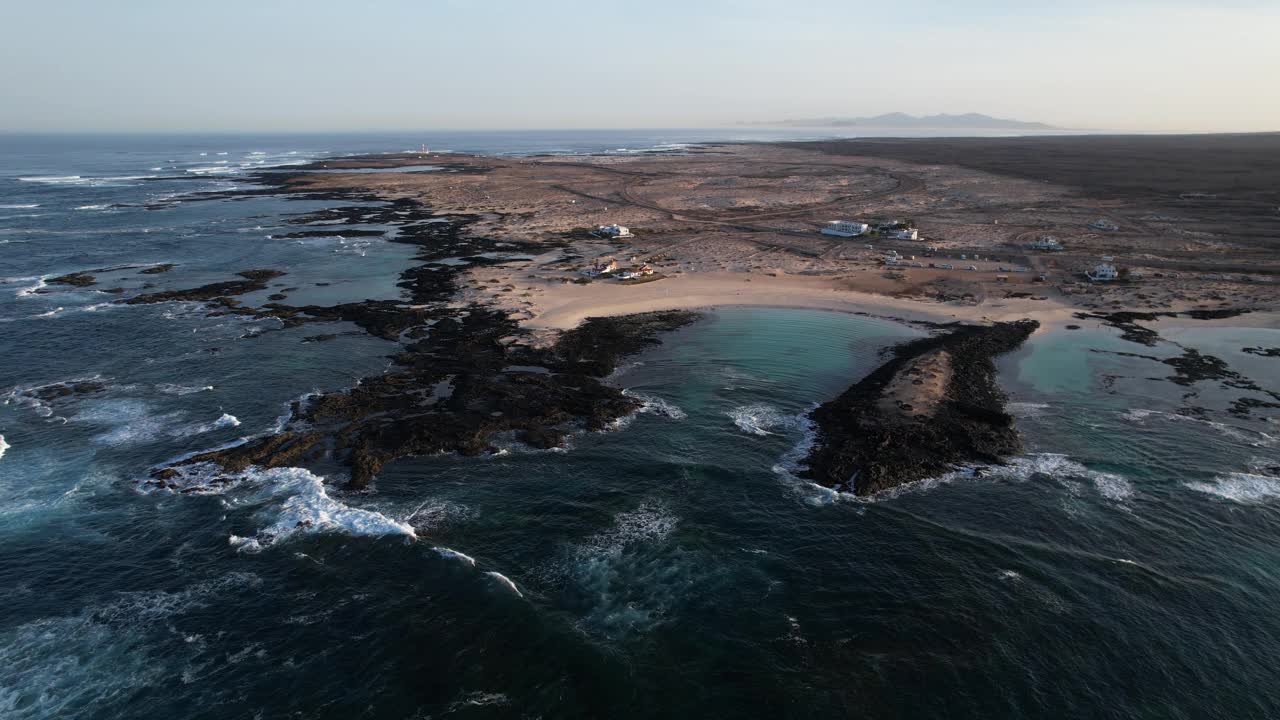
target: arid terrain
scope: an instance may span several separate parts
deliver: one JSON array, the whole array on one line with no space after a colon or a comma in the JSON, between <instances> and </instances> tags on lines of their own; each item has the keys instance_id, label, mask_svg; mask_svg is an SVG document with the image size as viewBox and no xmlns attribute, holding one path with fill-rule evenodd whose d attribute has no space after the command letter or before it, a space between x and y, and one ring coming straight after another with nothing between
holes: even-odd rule
<instances>
[{"instance_id":1,"label":"arid terrain","mask_svg":"<svg viewBox=\"0 0 1280 720\"><path fill-rule=\"evenodd\" d=\"M326 161L287 180L287 187L314 192L360 189L383 198L412 198L440 213L478 216L467 232L520 246L522 253L501 264L477 263L467 276L460 301L479 302L516 314L526 327L569 328L588 316L729 304L821 307L923 318L996 319L1032 317L1053 325L1080 311L1177 311L1233 308L1254 310L1252 323L1269 323L1280 298L1280 200L1268 174L1280 172L1280 140L1264 135L1209 138L1049 138L886 140L708 146L691 152L642 155L503 158L416 153ZM917 242L868 236L845 239L819 234L825 222L837 219L910 222L921 231ZM615 260L623 271L649 264L655 274L629 281L583 275L594 263ZM1122 271L1123 280L1091 283L1082 274L1106 259ZM611 240L591 232L610 222L628 226L634 236ZM1027 245L1049 235L1066 246L1059 252L1032 251ZM439 165L438 171L405 172L406 166ZM890 250L904 259L892 267L884 262Z\"/></svg>"}]
</instances>

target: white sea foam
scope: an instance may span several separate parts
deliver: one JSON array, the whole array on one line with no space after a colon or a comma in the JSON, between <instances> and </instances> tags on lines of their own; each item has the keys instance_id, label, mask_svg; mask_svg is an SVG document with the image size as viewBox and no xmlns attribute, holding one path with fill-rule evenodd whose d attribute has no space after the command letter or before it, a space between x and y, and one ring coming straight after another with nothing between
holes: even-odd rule
<instances>
[{"instance_id":1,"label":"white sea foam","mask_svg":"<svg viewBox=\"0 0 1280 720\"><path fill-rule=\"evenodd\" d=\"M579 548L579 555L597 557L616 554L629 545L636 543L657 541L669 535L677 525L678 520L663 504L655 502L645 502L632 511L620 513L614 517L614 523L612 527L588 538Z\"/></svg>"},{"instance_id":2,"label":"white sea foam","mask_svg":"<svg viewBox=\"0 0 1280 720\"><path fill-rule=\"evenodd\" d=\"M644 403L637 413L652 414L674 420L681 420L687 417L686 413L676 405L662 398L630 390L623 390L623 395L631 397Z\"/></svg>"},{"instance_id":3,"label":"white sea foam","mask_svg":"<svg viewBox=\"0 0 1280 720\"><path fill-rule=\"evenodd\" d=\"M81 176L74 175L72 176L35 176L19 177L18 180L24 182L30 182L52 184L62 184L73 183L82 179Z\"/></svg>"},{"instance_id":4,"label":"white sea foam","mask_svg":"<svg viewBox=\"0 0 1280 720\"><path fill-rule=\"evenodd\" d=\"M196 659L205 649L198 635L183 635L174 627L176 618L217 605L230 595L248 593L261 586L262 580L254 574L237 572L172 591L156 590L113 593L108 599L70 614L41 616L6 628L0 648L0 715L15 720L76 716L83 707L93 707L104 698L127 696L168 683L175 668Z\"/></svg>"},{"instance_id":5,"label":"white sea foam","mask_svg":"<svg viewBox=\"0 0 1280 720\"><path fill-rule=\"evenodd\" d=\"M1257 447L1274 447L1280 439L1262 432L1194 416L1149 409L1134 408L1121 413L1121 418L1138 425L1144 425L1151 419L1173 422L1181 422L1202 424L1211 428L1226 437Z\"/></svg>"},{"instance_id":6,"label":"white sea foam","mask_svg":"<svg viewBox=\"0 0 1280 720\"><path fill-rule=\"evenodd\" d=\"M692 582L695 565L686 560L687 554L663 542L675 529L679 520L661 502L647 501L633 510L615 515L612 526L587 538L572 549L566 566L562 566L565 580L588 599L589 608L580 621L585 628L611 635L645 632L660 624Z\"/></svg>"},{"instance_id":7,"label":"white sea foam","mask_svg":"<svg viewBox=\"0 0 1280 720\"><path fill-rule=\"evenodd\" d=\"M514 593L518 597L524 598L523 594L518 588L514 582L504 575L495 571L488 571L484 574L493 578L500 583L504 585Z\"/></svg>"},{"instance_id":8,"label":"white sea foam","mask_svg":"<svg viewBox=\"0 0 1280 720\"><path fill-rule=\"evenodd\" d=\"M109 208L111 206L108 204L91 204L87 205L78 206L74 209L79 210L101 210Z\"/></svg>"},{"instance_id":9,"label":"white sea foam","mask_svg":"<svg viewBox=\"0 0 1280 720\"><path fill-rule=\"evenodd\" d=\"M403 535L411 539L417 537L412 526L375 511L351 507L331 497L321 477L297 466L265 469L251 469L239 474L237 487L250 487L254 490L239 502L264 505L259 515L271 518L272 522L250 537L230 536L229 543L244 552L257 552L300 533L332 532L360 536Z\"/></svg>"},{"instance_id":10,"label":"white sea foam","mask_svg":"<svg viewBox=\"0 0 1280 720\"><path fill-rule=\"evenodd\" d=\"M219 429L237 427L241 424L240 420L231 414L223 413L219 418L211 422L198 425L182 433L183 435L192 434L200 434Z\"/></svg>"},{"instance_id":11,"label":"white sea foam","mask_svg":"<svg viewBox=\"0 0 1280 720\"><path fill-rule=\"evenodd\" d=\"M4 436L0 434L0 458L3 458L5 452L12 446L7 443Z\"/></svg>"},{"instance_id":12,"label":"white sea foam","mask_svg":"<svg viewBox=\"0 0 1280 720\"><path fill-rule=\"evenodd\" d=\"M1052 479L1074 494L1078 494L1085 483L1092 485L1097 495L1123 509L1127 509L1126 503L1134 497L1135 491L1131 481L1121 475L1093 470L1065 455L1053 453L1037 453L1010 458L1006 465L959 467L950 472L897 486L869 496L862 496L820 488L831 493L826 501L843 500L862 503L875 503L930 490L943 485L960 481L995 480L1010 482L1023 482L1041 479Z\"/></svg>"},{"instance_id":13,"label":"white sea foam","mask_svg":"<svg viewBox=\"0 0 1280 720\"><path fill-rule=\"evenodd\" d=\"M38 291L47 287L46 279L50 276L42 275L35 279L36 283L27 287L21 288L15 293L15 297L20 298L25 298L35 296Z\"/></svg>"},{"instance_id":14,"label":"white sea foam","mask_svg":"<svg viewBox=\"0 0 1280 720\"><path fill-rule=\"evenodd\" d=\"M437 553L446 558L459 561L474 567L477 563L473 557L449 548L441 546L431 548Z\"/></svg>"},{"instance_id":15,"label":"white sea foam","mask_svg":"<svg viewBox=\"0 0 1280 720\"><path fill-rule=\"evenodd\" d=\"M32 209L40 207L40 204L36 203L30 203L28 204L0 204L0 209Z\"/></svg>"},{"instance_id":16,"label":"white sea foam","mask_svg":"<svg viewBox=\"0 0 1280 720\"><path fill-rule=\"evenodd\" d=\"M92 439L95 443L115 447L149 443L163 438L186 434L187 429L177 427L184 414L178 411L157 414L149 403L138 399L123 398L100 401L71 416L70 421L101 426L111 426L110 430L95 435Z\"/></svg>"},{"instance_id":17,"label":"white sea foam","mask_svg":"<svg viewBox=\"0 0 1280 720\"><path fill-rule=\"evenodd\" d=\"M165 383L154 386L156 390L162 393L173 395L182 396L201 392L214 390L214 386L210 385L205 385L201 386L197 385L184 385Z\"/></svg>"},{"instance_id":18,"label":"white sea foam","mask_svg":"<svg viewBox=\"0 0 1280 720\"><path fill-rule=\"evenodd\" d=\"M50 185L68 185L77 186L84 185L96 187L156 178L155 175L104 176L98 177L87 177L76 175L68 175L64 176L38 176L18 177L19 181L38 183Z\"/></svg>"},{"instance_id":19,"label":"white sea foam","mask_svg":"<svg viewBox=\"0 0 1280 720\"><path fill-rule=\"evenodd\" d=\"M482 707L508 705L510 701L506 694L477 691L468 693L461 699L450 703L446 710L446 714L457 713L471 707Z\"/></svg>"},{"instance_id":20,"label":"white sea foam","mask_svg":"<svg viewBox=\"0 0 1280 720\"><path fill-rule=\"evenodd\" d=\"M8 392L1 396L4 405L13 405L30 409L41 417L49 417L54 413L50 404L39 397L39 391L59 385L71 385L88 382L99 383L103 382L103 376L95 374L90 376L76 377L39 385L16 385L10 388Z\"/></svg>"},{"instance_id":21,"label":"white sea foam","mask_svg":"<svg viewBox=\"0 0 1280 720\"><path fill-rule=\"evenodd\" d=\"M1255 504L1274 499L1280 498L1280 478L1267 475L1239 472L1232 472L1217 477L1211 482L1189 482L1184 485L1193 490L1243 504Z\"/></svg>"},{"instance_id":22,"label":"white sea foam","mask_svg":"<svg viewBox=\"0 0 1280 720\"><path fill-rule=\"evenodd\" d=\"M804 427L804 420L802 416L784 413L775 407L767 404L755 404L747 406L735 408L726 413L737 427L744 432L761 436L773 435L775 430L784 429L795 429Z\"/></svg>"}]
</instances>

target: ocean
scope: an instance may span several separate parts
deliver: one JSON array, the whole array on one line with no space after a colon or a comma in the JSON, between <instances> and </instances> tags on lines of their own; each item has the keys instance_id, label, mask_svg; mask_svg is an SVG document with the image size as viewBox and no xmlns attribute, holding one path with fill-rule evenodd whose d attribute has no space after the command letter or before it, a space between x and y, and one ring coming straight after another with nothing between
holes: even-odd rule
<instances>
[{"instance_id":1,"label":"ocean","mask_svg":"<svg viewBox=\"0 0 1280 720\"><path fill-rule=\"evenodd\" d=\"M277 320L211 316L197 303L115 304L145 288L188 288L252 268L281 268L293 305L398 298L397 274L411 263L413 248L372 237L283 239L289 217L340 203L259 195L202 201L199 194L247 187L245 173L346 153L434 148L478 153L649 152L702 141L787 138L786 133L707 131L392 134L388 135L0 136L0 592L0 718L945 717L1265 718L1280 715L1273 660L1280 652L1280 414L1238 402L1280 390L1280 359L1245 349L1280 347L1280 331L1173 319L1154 324L1166 341L1144 348L1093 321L1041 333L997 364L1027 449L1006 466L957 471L868 499L836 494L800 479L798 465L814 436L805 414L880 364L886 348L925 332L884 318L814 311L723 307L629 360L610 379L646 405L605 432L574 434L567 449L541 452L514 444L489 457L416 457L388 465L368 493L349 493L314 467L261 470L215 492L185 494L144 486L148 469L177 457L273 431L298 397L348 387L385 369L396 345L341 323L281 329ZM1170 359L1189 349L1217 357L1262 390L1216 380L1172 382ZM52 277L91 269L99 282L86 288L48 283ZM302 344L303 337L324 332L335 340Z\"/></svg>"}]
</instances>

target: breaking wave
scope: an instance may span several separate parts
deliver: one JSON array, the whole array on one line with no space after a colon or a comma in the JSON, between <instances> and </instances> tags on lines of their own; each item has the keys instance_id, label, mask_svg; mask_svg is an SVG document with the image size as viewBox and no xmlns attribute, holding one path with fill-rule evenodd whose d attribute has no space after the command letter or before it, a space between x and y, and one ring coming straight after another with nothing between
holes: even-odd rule
<instances>
[{"instance_id":1,"label":"breaking wave","mask_svg":"<svg viewBox=\"0 0 1280 720\"><path fill-rule=\"evenodd\" d=\"M777 429L804 429L808 419L802 415L788 414L768 404L754 404L732 409L726 413L741 431L760 436L774 435Z\"/></svg>"},{"instance_id":2,"label":"breaking wave","mask_svg":"<svg viewBox=\"0 0 1280 720\"><path fill-rule=\"evenodd\" d=\"M504 575L495 571L486 571L485 575L493 578L498 582L502 584L517 596L523 598L523 594L518 588L514 582Z\"/></svg>"},{"instance_id":3,"label":"breaking wave","mask_svg":"<svg viewBox=\"0 0 1280 720\"><path fill-rule=\"evenodd\" d=\"M176 468L178 474L167 480L163 491L184 494L224 494L245 489L246 494L236 499L236 505L261 505L255 516L267 523L250 536L229 535L229 543L242 552L258 552L299 534L320 533L343 533L355 536L405 535L408 539L417 537L412 526L374 511L350 507L330 496L322 478L302 468L286 467L265 469L251 468L241 473L226 473L211 464L204 463ZM154 486L143 483L139 487L142 492L160 492Z\"/></svg>"},{"instance_id":4,"label":"breaking wave","mask_svg":"<svg viewBox=\"0 0 1280 720\"><path fill-rule=\"evenodd\" d=\"M433 551L448 559L455 560L474 567L477 563L473 557L449 548L441 546L435 546Z\"/></svg>"},{"instance_id":5,"label":"breaking wave","mask_svg":"<svg viewBox=\"0 0 1280 720\"><path fill-rule=\"evenodd\" d=\"M6 441L4 436L0 434L0 458L4 458L3 457L5 453L11 446Z\"/></svg>"},{"instance_id":6,"label":"breaking wave","mask_svg":"<svg viewBox=\"0 0 1280 720\"><path fill-rule=\"evenodd\" d=\"M1280 497L1280 477L1243 472L1232 472L1216 477L1212 482L1189 482L1183 484L1190 489L1242 504L1256 504Z\"/></svg>"}]
</instances>

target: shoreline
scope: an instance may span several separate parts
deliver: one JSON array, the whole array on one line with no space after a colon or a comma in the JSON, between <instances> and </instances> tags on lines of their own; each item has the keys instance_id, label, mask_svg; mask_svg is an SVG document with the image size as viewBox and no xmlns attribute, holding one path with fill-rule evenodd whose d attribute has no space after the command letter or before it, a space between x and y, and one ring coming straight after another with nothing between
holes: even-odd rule
<instances>
[{"instance_id":1,"label":"shoreline","mask_svg":"<svg viewBox=\"0 0 1280 720\"><path fill-rule=\"evenodd\" d=\"M329 159L285 173L255 175L259 188L247 192L315 200L378 202L382 207L337 207L303 214L287 221L300 226L378 222L398 227L390 241L418 246L415 264L399 273L405 298L322 307L268 303L257 309L226 297L253 288L262 270L240 273L248 279L121 300L126 303L189 299L206 300L212 311L277 318L287 325L349 319L369 333L401 344L389 371L296 407L282 431L244 446L197 455L178 466L213 463L232 475L252 465L273 467L335 459L351 469L349 489L364 490L386 463L402 457L452 451L475 456L492 450L491 440L509 433L537 448L560 447L574 426L598 429L639 407L605 382L620 357L659 341L656 334L691 322L696 310L726 307L767 307L838 312L910 323L992 330L1020 323L1027 335L1054 331L1088 319L1107 324L1097 304L1070 303L1070 295L1022 275L1012 283L992 255L973 273L912 263L924 280L904 286L899 268L883 266L856 241L831 243L806 232L788 231L799 245L771 245L749 234L762 229L730 221L696 219L694 230L645 229L640 236L612 242L565 223L582 220L577 198L566 208L545 208L535 199L562 186L543 187L543 173L573 172L591 182L607 182L625 201L648 176L631 170L569 163L437 155L438 173L395 173L394 168L425 161L417 154ZM585 275L581 269L616 257L636 267L652 263L659 271L653 280L634 284ZM151 484L189 492L195 483L224 482L227 475L190 474L171 466L154 471ZM866 181L870 197L880 198L905 182L891 173L875 172ZM469 203L437 205L428 190L457 192L460 186ZM1225 322L1234 322L1229 309L1197 305L1196 311ZM513 214L495 192L532 204L527 212ZM1263 311L1249 322L1274 327L1275 313ZM636 202L652 220L663 204ZM372 163L388 173L343 173ZM576 191L583 201L610 202L588 192ZM983 404L982 413L1004 413L993 401ZM670 211L670 223L687 222L683 214ZM1165 304L1161 318L1184 310ZM972 368L956 366L955 371L970 377Z\"/></svg>"}]
</instances>

